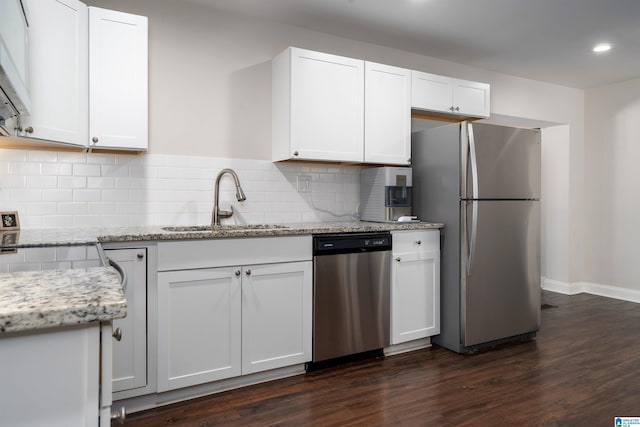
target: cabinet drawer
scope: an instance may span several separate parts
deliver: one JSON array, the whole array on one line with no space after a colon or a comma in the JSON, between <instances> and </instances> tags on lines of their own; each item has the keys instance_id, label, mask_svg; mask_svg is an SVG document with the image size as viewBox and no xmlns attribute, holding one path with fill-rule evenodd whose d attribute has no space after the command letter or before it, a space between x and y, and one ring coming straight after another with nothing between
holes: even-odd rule
<instances>
[{"instance_id":1,"label":"cabinet drawer","mask_svg":"<svg viewBox=\"0 0 640 427\"><path fill-rule=\"evenodd\" d=\"M408 231L392 231L392 254L418 252L431 252L440 250L440 230L412 230Z\"/></svg>"},{"instance_id":2,"label":"cabinet drawer","mask_svg":"<svg viewBox=\"0 0 640 427\"><path fill-rule=\"evenodd\" d=\"M159 242L158 247L158 270L163 271L193 269L268 263L303 261L312 260L312 240L310 236L303 236L240 238L178 241L170 242Z\"/></svg>"}]
</instances>

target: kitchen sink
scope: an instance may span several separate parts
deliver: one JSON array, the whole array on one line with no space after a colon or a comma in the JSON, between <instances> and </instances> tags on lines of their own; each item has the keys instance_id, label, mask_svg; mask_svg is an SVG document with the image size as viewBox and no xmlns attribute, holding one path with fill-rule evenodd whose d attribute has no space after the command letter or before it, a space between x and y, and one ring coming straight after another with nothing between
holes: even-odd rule
<instances>
[{"instance_id":1,"label":"kitchen sink","mask_svg":"<svg viewBox=\"0 0 640 427\"><path fill-rule=\"evenodd\" d=\"M172 226L162 227L163 230L173 232L196 232L219 231L229 231L260 230L283 229L289 228L288 226L275 224L233 224L231 225L219 225L212 228L210 225L186 226Z\"/></svg>"}]
</instances>

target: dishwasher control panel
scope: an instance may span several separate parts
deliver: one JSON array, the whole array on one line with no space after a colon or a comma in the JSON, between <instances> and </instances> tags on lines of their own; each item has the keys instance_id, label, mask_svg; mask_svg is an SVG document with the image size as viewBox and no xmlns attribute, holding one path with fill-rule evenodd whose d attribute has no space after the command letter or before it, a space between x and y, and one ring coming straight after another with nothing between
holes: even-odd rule
<instances>
[{"instance_id":1,"label":"dishwasher control panel","mask_svg":"<svg viewBox=\"0 0 640 427\"><path fill-rule=\"evenodd\" d=\"M391 233L360 233L350 234L346 233L344 234L336 234L316 235L313 239L314 249L313 247L314 255L325 255L354 252L361 252L390 250L392 246Z\"/></svg>"}]
</instances>

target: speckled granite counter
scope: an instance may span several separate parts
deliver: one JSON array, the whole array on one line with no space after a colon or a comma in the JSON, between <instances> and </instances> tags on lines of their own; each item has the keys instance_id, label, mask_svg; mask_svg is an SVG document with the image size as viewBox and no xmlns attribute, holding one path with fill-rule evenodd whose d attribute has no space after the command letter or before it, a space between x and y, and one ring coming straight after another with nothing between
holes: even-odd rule
<instances>
[{"instance_id":1,"label":"speckled granite counter","mask_svg":"<svg viewBox=\"0 0 640 427\"><path fill-rule=\"evenodd\" d=\"M121 279L119 273L111 267L106 268L98 267L85 269L73 269L61 271L37 271L0 274L0 334L71 325L83 324L95 321L105 321L125 317L127 305L121 287Z\"/></svg>"},{"instance_id":2,"label":"speckled granite counter","mask_svg":"<svg viewBox=\"0 0 640 427\"><path fill-rule=\"evenodd\" d=\"M112 228L45 229L41 230L25 230L6 239L1 239L0 248L8 248L61 245L84 245L99 242L103 243L137 241L149 241L172 240L228 238L261 237L331 233L366 232L402 230L433 229L443 228L444 224L427 222L407 223L381 223L353 221L347 222L294 223L263 225L224 225L213 230L204 225L185 229L188 227L174 227L174 231L165 229L170 227L151 226Z\"/></svg>"}]
</instances>

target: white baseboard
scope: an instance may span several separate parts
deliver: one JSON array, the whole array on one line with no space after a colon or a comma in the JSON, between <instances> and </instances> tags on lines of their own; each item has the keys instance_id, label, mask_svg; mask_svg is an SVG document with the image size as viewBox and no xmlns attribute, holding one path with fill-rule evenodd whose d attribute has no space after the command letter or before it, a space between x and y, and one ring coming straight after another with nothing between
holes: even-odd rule
<instances>
[{"instance_id":1,"label":"white baseboard","mask_svg":"<svg viewBox=\"0 0 640 427\"><path fill-rule=\"evenodd\" d=\"M636 303L640 303L640 290L625 288L589 282L576 282L570 283L558 281L546 278L542 278L542 289L567 295L574 295L584 293L617 299Z\"/></svg>"}]
</instances>

